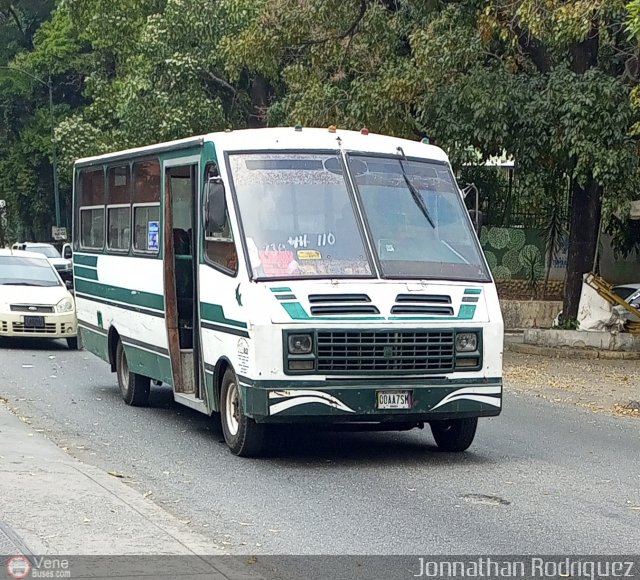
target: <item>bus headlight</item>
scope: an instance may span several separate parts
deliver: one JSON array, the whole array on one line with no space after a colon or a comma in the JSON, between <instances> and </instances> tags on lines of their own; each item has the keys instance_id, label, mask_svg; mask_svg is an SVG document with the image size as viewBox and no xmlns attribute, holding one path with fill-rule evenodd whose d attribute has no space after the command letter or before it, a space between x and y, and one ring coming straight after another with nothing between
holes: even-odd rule
<instances>
[{"instance_id":1,"label":"bus headlight","mask_svg":"<svg viewBox=\"0 0 640 580\"><path fill-rule=\"evenodd\" d=\"M477 350L478 346L478 335L475 333L457 333L455 341L456 352L473 352Z\"/></svg>"},{"instance_id":2,"label":"bus headlight","mask_svg":"<svg viewBox=\"0 0 640 580\"><path fill-rule=\"evenodd\" d=\"M297 355L304 354L311 354L313 347L313 337L309 334L293 334L288 336L288 348L289 354Z\"/></svg>"},{"instance_id":3,"label":"bus headlight","mask_svg":"<svg viewBox=\"0 0 640 580\"><path fill-rule=\"evenodd\" d=\"M72 300L68 298L65 298L56 305L55 309L57 313L65 313L73 311L74 306Z\"/></svg>"}]
</instances>

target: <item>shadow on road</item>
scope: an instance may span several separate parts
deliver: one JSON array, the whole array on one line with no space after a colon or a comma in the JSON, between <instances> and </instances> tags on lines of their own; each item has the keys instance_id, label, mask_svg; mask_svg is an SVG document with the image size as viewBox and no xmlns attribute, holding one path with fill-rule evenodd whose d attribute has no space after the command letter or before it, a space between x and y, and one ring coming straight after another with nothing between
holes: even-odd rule
<instances>
[{"instance_id":1,"label":"shadow on road","mask_svg":"<svg viewBox=\"0 0 640 580\"><path fill-rule=\"evenodd\" d=\"M55 351L64 350L69 350L64 339L32 338L24 337L0 337L0 349L13 350Z\"/></svg>"},{"instance_id":2,"label":"shadow on road","mask_svg":"<svg viewBox=\"0 0 640 580\"><path fill-rule=\"evenodd\" d=\"M236 459L240 461L267 461L276 466L290 466L316 464L325 467L340 467L346 464L355 464L360 467L386 465L406 465L407 461L438 465L484 465L495 463L492 458L472 450L461 454L440 452L434 443L428 425L422 430L416 429L404 432L350 431L342 427L335 429L329 426L307 425L272 425L270 432L270 445L261 459ZM122 401L114 378L114 384L108 388L104 385L95 385L91 387L112 405L122 405L123 411L149 415L164 420L170 419L176 427L186 431L180 437L204 438L210 444L222 447L221 451L227 453L217 413L210 417L175 402L171 388L166 386L152 387L148 408L127 408Z\"/></svg>"}]
</instances>

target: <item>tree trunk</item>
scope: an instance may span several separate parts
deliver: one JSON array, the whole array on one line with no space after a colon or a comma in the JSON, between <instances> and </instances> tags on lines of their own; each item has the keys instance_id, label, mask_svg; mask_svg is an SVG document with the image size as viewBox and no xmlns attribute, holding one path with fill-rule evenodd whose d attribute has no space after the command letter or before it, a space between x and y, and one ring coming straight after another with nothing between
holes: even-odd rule
<instances>
[{"instance_id":1,"label":"tree trunk","mask_svg":"<svg viewBox=\"0 0 640 580\"><path fill-rule=\"evenodd\" d=\"M600 225L602 188L591 177L583 188L574 180L572 191L569 244L567 262L566 283L563 306L563 320L577 319L578 311L583 279L583 274L590 272L592 268L596 249L598 229Z\"/></svg>"},{"instance_id":2,"label":"tree trunk","mask_svg":"<svg viewBox=\"0 0 640 580\"><path fill-rule=\"evenodd\" d=\"M250 90L251 100L251 105L252 109L248 121L249 128L261 128L266 127L267 123L266 115L268 107L270 103L271 89L269 83L263 76L258 74L254 78L251 84Z\"/></svg>"}]
</instances>

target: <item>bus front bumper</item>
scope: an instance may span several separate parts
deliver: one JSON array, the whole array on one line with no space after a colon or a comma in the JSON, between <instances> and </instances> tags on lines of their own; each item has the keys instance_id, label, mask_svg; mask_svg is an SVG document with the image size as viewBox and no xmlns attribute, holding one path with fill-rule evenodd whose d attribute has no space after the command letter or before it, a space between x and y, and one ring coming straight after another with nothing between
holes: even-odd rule
<instances>
[{"instance_id":1,"label":"bus front bumper","mask_svg":"<svg viewBox=\"0 0 640 580\"><path fill-rule=\"evenodd\" d=\"M374 380L356 384L340 381L340 385L314 381L301 384L292 382L275 384L271 380L251 384L240 380L245 414L259 422L280 423L314 422L339 423L349 422L414 423L453 418L495 416L500 414L502 406L502 378L458 381L439 380L432 383L394 380L384 381Z\"/></svg>"}]
</instances>

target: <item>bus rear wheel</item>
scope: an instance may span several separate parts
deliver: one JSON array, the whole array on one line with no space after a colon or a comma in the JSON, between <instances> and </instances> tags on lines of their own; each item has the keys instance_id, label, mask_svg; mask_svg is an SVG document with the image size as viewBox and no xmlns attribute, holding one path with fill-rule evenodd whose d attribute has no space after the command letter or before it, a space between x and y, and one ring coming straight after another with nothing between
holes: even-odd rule
<instances>
[{"instance_id":1,"label":"bus rear wheel","mask_svg":"<svg viewBox=\"0 0 640 580\"><path fill-rule=\"evenodd\" d=\"M265 443L265 425L259 424L244 414L242 407L241 393L236 374L229 368L224 374L220 394L220 415L224 439L231 452L238 456L245 457L257 456L263 451Z\"/></svg>"},{"instance_id":2,"label":"bus rear wheel","mask_svg":"<svg viewBox=\"0 0 640 580\"><path fill-rule=\"evenodd\" d=\"M146 406L148 402L150 391L150 379L134 372L130 371L124 349L121 341L119 339L116 349L116 371L118 383L122 397L127 405L136 406Z\"/></svg>"},{"instance_id":3,"label":"bus rear wheel","mask_svg":"<svg viewBox=\"0 0 640 580\"><path fill-rule=\"evenodd\" d=\"M432 421L430 424L433 436L440 450L451 452L461 452L467 450L472 443L476 433L478 421L477 417L466 418L445 420Z\"/></svg>"}]
</instances>

